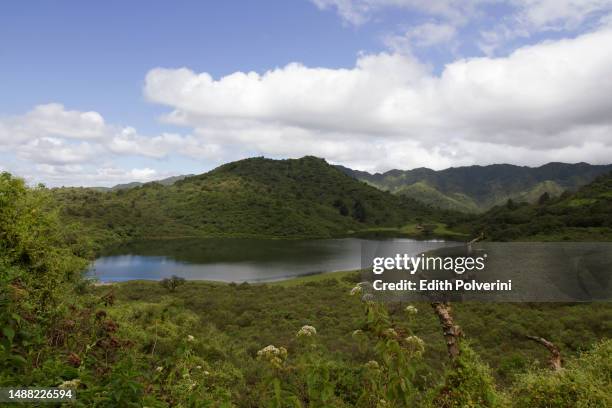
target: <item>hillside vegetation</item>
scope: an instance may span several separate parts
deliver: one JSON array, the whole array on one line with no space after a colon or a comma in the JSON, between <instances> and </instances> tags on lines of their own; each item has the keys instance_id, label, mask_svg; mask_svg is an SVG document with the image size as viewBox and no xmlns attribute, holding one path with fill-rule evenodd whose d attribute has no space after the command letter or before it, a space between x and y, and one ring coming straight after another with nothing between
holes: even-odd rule
<instances>
[{"instance_id":1,"label":"hillside vegetation","mask_svg":"<svg viewBox=\"0 0 612 408\"><path fill-rule=\"evenodd\" d=\"M49 190L42 187L29 188L5 172L0 179L0 387L65 387L77 392L77 407L346 407L372 408L389 407L606 407L612 404L610 392L612 374L611 311L610 304L494 304L468 303L454 305L455 322L463 327L465 338L460 341L460 355L449 360L442 330L429 304L381 304L362 298L357 274L343 274L265 285L189 282L179 285L139 282L95 287L81 277L91 253L86 232L58 218L58 206ZM542 347L526 339L527 335L545 336L560 347L567 368L555 373L546 368L547 353ZM594 205L609 196L609 180L601 179L586 193L568 198L568 206Z\"/></svg>"},{"instance_id":2,"label":"hillside vegetation","mask_svg":"<svg viewBox=\"0 0 612 408\"><path fill-rule=\"evenodd\" d=\"M108 192L102 192L84 188L63 188L54 190L54 194L64 207L63 214L68 220L79 221L98 242L109 243L135 238L206 236L324 237L344 235L371 227L399 227L418 217L436 217L439 212L407 197L399 197L369 186L346 175L321 159L310 157L294 160L277 160L254 158L227 164L205 174L186 178L166 186L153 182L138 187Z\"/></svg>"},{"instance_id":3,"label":"hillside vegetation","mask_svg":"<svg viewBox=\"0 0 612 408\"><path fill-rule=\"evenodd\" d=\"M495 207L478 217L474 217L468 222L458 221L453 227L470 234L485 232L487 238L491 240L570 241L612 241L612 173L598 177L591 183L573 193L567 192L556 198L545 193L541 195L536 204L519 203L509 199L504 205Z\"/></svg>"},{"instance_id":4,"label":"hillside vegetation","mask_svg":"<svg viewBox=\"0 0 612 408\"><path fill-rule=\"evenodd\" d=\"M419 201L444 209L467 212L482 212L509 199L516 201L536 202L540 195L546 192L551 196L557 196L565 190L574 191L593 180L600 175L612 171L612 165L592 165L585 163L570 164L560 163L550 163L536 168L503 164L451 168L439 171L423 168L408 170L391 170L384 173L371 174L338 166L345 173L380 189L397 194L405 194Z\"/></svg>"}]
</instances>

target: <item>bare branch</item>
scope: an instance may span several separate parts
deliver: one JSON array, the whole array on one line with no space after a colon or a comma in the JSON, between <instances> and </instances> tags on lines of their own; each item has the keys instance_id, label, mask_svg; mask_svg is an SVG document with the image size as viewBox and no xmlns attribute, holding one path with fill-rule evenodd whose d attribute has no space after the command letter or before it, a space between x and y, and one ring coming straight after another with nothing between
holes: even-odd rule
<instances>
[{"instance_id":1,"label":"bare branch","mask_svg":"<svg viewBox=\"0 0 612 408\"><path fill-rule=\"evenodd\" d=\"M455 325L451 312L451 307L449 302L433 302L431 305L439 319L440 323L442 327L449 355L452 360L458 357L460 353L459 344L459 340L463 335L461 328L457 325Z\"/></svg>"},{"instance_id":2,"label":"bare branch","mask_svg":"<svg viewBox=\"0 0 612 408\"><path fill-rule=\"evenodd\" d=\"M542 345L547 348L551 355L549 360L549 364L552 370L557 371L562 368L562 360L560 350L558 347L551 342L541 337L535 336L527 336L527 338L536 342Z\"/></svg>"}]
</instances>

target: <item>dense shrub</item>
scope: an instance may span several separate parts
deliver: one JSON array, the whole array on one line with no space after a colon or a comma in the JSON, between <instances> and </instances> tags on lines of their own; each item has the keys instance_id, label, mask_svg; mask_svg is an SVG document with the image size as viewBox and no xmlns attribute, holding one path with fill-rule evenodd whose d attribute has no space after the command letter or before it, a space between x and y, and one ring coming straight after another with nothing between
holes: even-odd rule
<instances>
[{"instance_id":1,"label":"dense shrub","mask_svg":"<svg viewBox=\"0 0 612 408\"><path fill-rule=\"evenodd\" d=\"M612 407L612 340L608 339L598 344L590 351L583 353L579 358L571 360L564 369L554 372L547 370L534 370L519 376L512 390L513 407L522 407L545 408L552 407L567 408Z\"/></svg>"}]
</instances>

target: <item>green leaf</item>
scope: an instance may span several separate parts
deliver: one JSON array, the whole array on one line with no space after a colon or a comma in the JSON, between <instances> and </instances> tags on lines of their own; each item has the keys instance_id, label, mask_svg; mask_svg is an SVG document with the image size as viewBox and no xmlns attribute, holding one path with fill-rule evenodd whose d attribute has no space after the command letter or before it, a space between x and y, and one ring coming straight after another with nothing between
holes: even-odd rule
<instances>
[{"instance_id":1,"label":"green leaf","mask_svg":"<svg viewBox=\"0 0 612 408\"><path fill-rule=\"evenodd\" d=\"M15 334L14 330L10 327L4 327L2 330L3 335L9 339L11 342L13 339Z\"/></svg>"},{"instance_id":2,"label":"green leaf","mask_svg":"<svg viewBox=\"0 0 612 408\"><path fill-rule=\"evenodd\" d=\"M16 354L11 356L11 360L15 362L16 364L20 365L24 365L28 362L26 360L23 356Z\"/></svg>"}]
</instances>

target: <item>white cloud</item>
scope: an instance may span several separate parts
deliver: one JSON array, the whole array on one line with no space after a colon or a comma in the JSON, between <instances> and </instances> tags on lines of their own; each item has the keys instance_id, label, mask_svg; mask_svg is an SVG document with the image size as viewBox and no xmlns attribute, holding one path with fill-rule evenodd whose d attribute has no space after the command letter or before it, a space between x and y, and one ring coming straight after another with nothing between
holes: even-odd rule
<instances>
[{"instance_id":1,"label":"white cloud","mask_svg":"<svg viewBox=\"0 0 612 408\"><path fill-rule=\"evenodd\" d=\"M589 17L595 15L599 15L612 12L612 0L511 0L511 3L515 5L518 9L516 17L521 23L532 29L542 30L545 29L550 30L573 29L577 27Z\"/></svg>"},{"instance_id":2,"label":"white cloud","mask_svg":"<svg viewBox=\"0 0 612 408\"><path fill-rule=\"evenodd\" d=\"M437 45L450 45L453 41L457 33L456 28L449 24L443 24L428 22L411 28L401 35L391 35L386 37L384 41L388 48L395 52L402 53L410 52L413 47L429 47Z\"/></svg>"},{"instance_id":3,"label":"white cloud","mask_svg":"<svg viewBox=\"0 0 612 408\"><path fill-rule=\"evenodd\" d=\"M451 165L502 161L536 165L553 160L586 161L606 161L600 152L609 152L612 144L612 98L612 49L606 46L612 42L612 30L602 29L576 38L524 47L503 58L481 58L461 59L447 65L440 76L435 76L411 56L396 54L362 55L352 69L311 68L298 64L291 64L262 74L237 72L216 80L206 73L197 74L187 69L154 69L147 74L144 92L149 100L170 106L173 110L164 120L194 128L194 134L223 148L223 154L231 158L232 154L251 151L277 156L297 156L314 153L348 165L374 163L370 168L409 168L422 165L439 168ZM507 152L513 152L517 155L509 158Z\"/></svg>"},{"instance_id":4,"label":"white cloud","mask_svg":"<svg viewBox=\"0 0 612 408\"><path fill-rule=\"evenodd\" d=\"M149 167L126 169L114 166L104 166L93 168L83 165L63 165L37 164L32 171L22 174L27 181L34 182L38 182L43 180L53 186L75 185L96 186L110 186L122 183L136 181L143 182L147 182L167 177L172 174L166 173L160 173L154 169L148 168Z\"/></svg>"},{"instance_id":5,"label":"white cloud","mask_svg":"<svg viewBox=\"0 0 612 408\"><path fill-rule=\"evenodd\" d=\"M331 161L366 170L422 167L443 168L452 166L501 162L536 165L551 161L609 162L612 151L612 53L612 28L609 17L598 18L599 27L570 39L547 41L521 48L504 57L494 57L495 47L516 35L529 36L533 27L550 29L568 18L569 9L588 17L601 11L607 2L589 2L590 7L582 7L566 1L548 21L538 12L520 14L525 33L518 34L517 25L505 32L500 28L492 31L480 46L488 47L489 57L458 59L447 64L437 75L410 52L413 47L428 47L457 39L459 18L450 11L456 3L439 1L420 6L411 1L319 1L321 8L340 3L366 18L381 7L424 7L437 18L407 29L402 36L388 37L391 52L360 55L352 68L333 69L293 63L267 72L238 72L218 78L184 68L175 69L155 68L147 73L143 92L148 100L171 108L162 118L164 122L189 128L188 134L170 133L143 135L132 127L107 123L99 112L70 110L57 103L36 106L25 114L0 117L0 154L15 160L1 163L17 173L59 184L107 185L135 180L148 180L174 175L155 170L160 162L187 158L217 163L260 154L275 157L297 157L309 154L324 157ZM469 2L453 8L466 16L478 2ZM517 8L534 11L541 2L517 2Z\"/></svg>"},{"instance_id":6,"label":"white cloud","mask_svg":"<svg viewBox=\"0 0 612 408\"><path fill-rule=\"evenodd\" d=\"M441 44L454 37L459 37L467 43L474 42L469 32L465 38L457 34L467 27L480 33L480 38L476 41L478 46L486 55L491 56L513 40L531 38L535 33L569 32L594 26L599 23L609 23L612 12L612 0L436 0L428 1L406 0L310 0L321 10L335 9L344 22L355 25L363 24L384 11L402 9L412 13L414 20L434 20L438 22L415 23L414 27L403 32L384 36L385 43L394 51L400 50L404 51L415 46L424 47ZM451 42L451 49L456 49L459 41ZM490 25L490 19L494 19L494 24Z\"/></svg>"},{"instance_id":7,"label":"white cloud","mask_svg":"<svg viewBox=\"0 0 612 408\"><path fill-rule=\"evenodd\" d=\"M174 153L196 158L209 158L214 156L218 150L217 146L206 143L199 138L166 133L150 137L141 135L133 128L107 124L98 112L83 112L65 109L61 104L52 103L37 106L25 114L0 118L0 153L12 158L11 170L34 181L50 181L56 184L73 184L96 183L91 185L108 184L137 180L148 181L159 174L150 168L136 168L128 171L114 165L112 160L127 156L136 156L155 159L163 159Z\"/></svg>"},{"instance_id":8,"label":"white cloud","mask_svg":"<svg viewBox=\"0 0 612 408\"><path fill-rule=\"evenodd\" d=\"M81 163L90 161L102 150L99 146L86 142L69 143L62 139L51 137L42 137L31 140L19 147L16 151L19 157L34 163L57 164L62 164Z\"/></svg>"},{"instance_id":9,"label":"white cloud","mask_svg":"<svg viewBox=\"0 0 612 408\"><path fill-rule=\"evenodd\" d=\"M481 30L481 38L478 45L486 55L492 55L510 41L520 38L529 38L533 33L560 32L570 32L590 25L585 23L592 18L591 26L606 23L612 14L612 0L510 0L509 4L513 6L513 12L497 23L494 27Z\"/></svg>"},{"instance_id":10,"label":"white cloud","mask_svg":"<svg viewBox=\"0 0 612 408\"><path fill-rule=\"evenodd\" d=\"M4 144L16 143L33 139L38 137L59 136L66 138L93 139L103 137L106 125L101 115L96 112L83 112L66 110L61 104L53 103L38 106L21 117L14 117L0 118L0 141Z\"/></svg>"},{"instance_id":11,"label":"white cloud","mask_svg":"<svg viewBox=\"0 0 612 408\"><path fill-rule=\"evenodd\" d=\"M432 16L443 17L449 20L458 22L463 21L471 15L478 4L485 3L490 3L495 0L430 0L426 1L418 0L311 0L318 8L323 10L330 9L335 9L345 22L357 25L362 24L370 19L372 15L386 8L415 10Z\"/></svg>"},{"instance_id":12,"label":"white cloud","mask_svg":"<svg viewBox=\"0 0 612 408\"><path fill-rule=\"evenodd\" d=\"M445 18L450 21L463 22L478 16L484 6L504 4L510 8L509 15L518 22L527 25L536 30L547 29L566 29L576 27L589 17L597 14L608 13L612 11L612 0L457 0L431 0L427 1L411 0L310 0L321 10L334 9L347 22L358 25L367 21L375 14L385 9L405 9L415 11L435 17Z\"/></svg>"}]
</instances>

